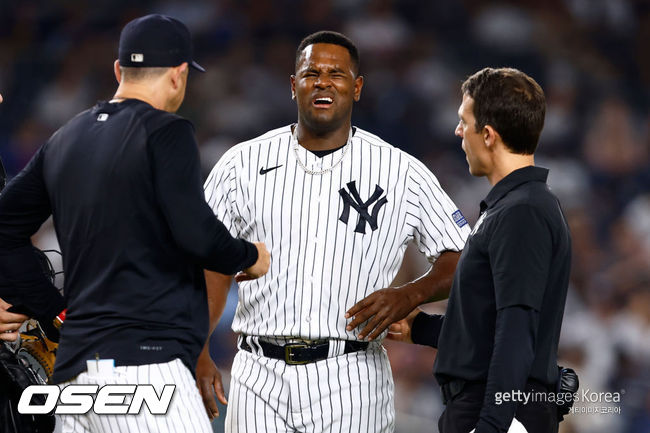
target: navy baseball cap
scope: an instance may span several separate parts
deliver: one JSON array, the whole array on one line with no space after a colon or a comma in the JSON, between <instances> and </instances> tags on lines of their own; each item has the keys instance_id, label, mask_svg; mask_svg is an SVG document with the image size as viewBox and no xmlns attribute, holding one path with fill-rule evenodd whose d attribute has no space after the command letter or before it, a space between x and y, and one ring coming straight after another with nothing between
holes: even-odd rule
<instances>
[{"instance_id":1,"label":"navy baseball cap","mask_svg":"<svg viewBox=\"0 0 650 433\"><path fill-rule=\"evenodd\" d=\"M121 66L128 67L174 67L186 62L195 69L205 73L205 69L192 59L193 55L193 47L189 30L181 21L168 16L157 14L151 14L130 21L123 29L120 36L118 58Z\"/></svg>"}]
</instances>

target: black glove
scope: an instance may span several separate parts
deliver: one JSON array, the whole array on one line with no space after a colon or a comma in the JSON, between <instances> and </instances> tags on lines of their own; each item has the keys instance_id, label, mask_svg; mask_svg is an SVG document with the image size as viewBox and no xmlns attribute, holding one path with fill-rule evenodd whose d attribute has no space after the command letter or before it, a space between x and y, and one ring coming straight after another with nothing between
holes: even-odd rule
<instances>
[{"instance_id":1,"label":"black glove","mask_svg":"<svg viewBox=\"0 0 650 433\"><path fill-rule=\"evenodd\" d=\"M11 433L49 433L53 432L55 424L54 414L44 415L25 415L18 413L17 407L23 390L30 385L39 385L43 383L33 371L22 363L5 343L0 343L0 431ZM36 394L32 399L33 404L44 405L46 396Z\"/></svg>"},{"instance_id":2,"label":"black glove","mask_svg":"<svg viewBox=\"0 0 650 433\"><path fill-rule=\"evenodd\" d=\"M568 414L574 403L574 394L578 391L579 385L579 380L578 376L573 369L558 366L559 373L556 388L556 392L558 396L562 396L562 400L563 404L557 404L558 412L558 421L561 422L564 418L564 416Z\"/></svg>"}]
</instances>

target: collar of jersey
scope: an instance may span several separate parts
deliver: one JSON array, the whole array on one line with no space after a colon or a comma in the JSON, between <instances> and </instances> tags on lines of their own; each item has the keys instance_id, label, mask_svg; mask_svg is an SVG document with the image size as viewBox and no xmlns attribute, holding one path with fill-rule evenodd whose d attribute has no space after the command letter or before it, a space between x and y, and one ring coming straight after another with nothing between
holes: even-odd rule
<instances>
[{"instance_id":1,"label":"collar of jersey","mask_svg":"<svg viewBox=\"0 0 650 433\"><path fill-rule=\"evenodd\" d=\"M356 131L356 127L352 127L346 144L330 154L326 155L323 157L319 157L308 150L298 143L295 151L290 152L293 153L295 158L299 158L306 168L318 172L325 172L334 169L338 165L342 165L345 154L349 151L348 147L352 145L352 139ZM289 126L289 132L291 137L290 142L291 147L294 148L296 144L296 138L293 132L296 125L295 123Z\"/></svg>"}]
</instances>

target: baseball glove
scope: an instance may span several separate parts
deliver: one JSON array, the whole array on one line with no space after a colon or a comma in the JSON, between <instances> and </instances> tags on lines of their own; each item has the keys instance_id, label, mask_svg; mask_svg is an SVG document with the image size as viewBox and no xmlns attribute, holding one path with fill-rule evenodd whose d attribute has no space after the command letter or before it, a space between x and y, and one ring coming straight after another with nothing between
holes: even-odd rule
<instances>
[{"instance_id":1,"label":"baseball glove","mask_svg":"<svg viewBox=\"0 0 650 433\"><path fill-rule=\"evenodd\" d=\"M49 340L40 327L35 322L30 320L28 323L28 330L20 334L20 345L15 355L28 364L44 383L48 382L52 375L55 361L58 344Z\"/></svg>"},{"instance_id":2,"label":"baseball glove","mask_svg":"<svg viewBox=\"0 0 650 433\"><path fill-rule=\"evenodd\" d=\"M24 415L19 413L17 409L18 403L24 389L31 385L43 384L44 380L29 365L8 343L0 343L0 390L0 431L11 433L50 433L54 430L55 422L54 415ZM41 405L45 403L45 395L34 395L32 402Z\"/></svg>"}]
</instances>

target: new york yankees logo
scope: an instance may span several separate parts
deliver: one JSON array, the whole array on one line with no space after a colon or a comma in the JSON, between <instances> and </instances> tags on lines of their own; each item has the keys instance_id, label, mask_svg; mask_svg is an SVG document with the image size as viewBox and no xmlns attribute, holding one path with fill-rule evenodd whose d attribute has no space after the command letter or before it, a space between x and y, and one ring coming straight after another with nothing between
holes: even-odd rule
<instances>
[{"instance_id":1,"label":"new york yankees logo","mask_svg":"<svg viewBox=\"0 0 650 433\"><path fill-rule=\"evenodd\" d=\"M347 224L349 219L350 207L352 207L357 211L359 215L355 229L355 232L365 234L366 221L374 232L378 227L377 222L377 218L380 208L388 202L386 196L380 198L384 191L379 185L376 185L374 193L368 200L364 202L357 191L355 181L352 181L346 184L349 192L342 188L338 191L344 203L344 207L339 219L343 223ZM370 215L368 212L368 207L375 202Z\"/></svg>"}]
</instances>

